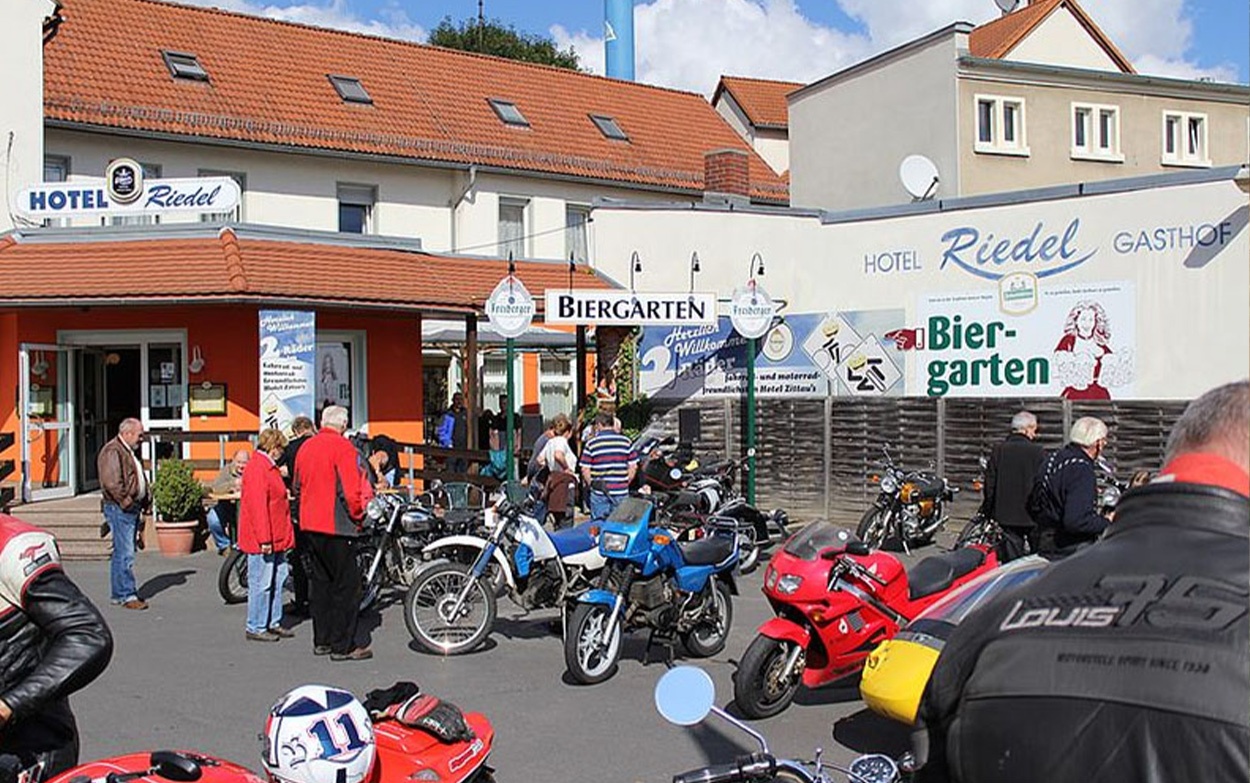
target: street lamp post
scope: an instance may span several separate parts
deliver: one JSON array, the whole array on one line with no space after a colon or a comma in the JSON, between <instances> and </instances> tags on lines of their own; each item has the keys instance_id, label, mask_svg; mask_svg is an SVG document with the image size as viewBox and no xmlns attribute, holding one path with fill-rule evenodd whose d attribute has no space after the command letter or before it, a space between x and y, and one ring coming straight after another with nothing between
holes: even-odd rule
<instances>
[{"instance_id":1,"label":"street lamp post","mask_svg":"<svg viewBox=\"0 0 1250 783\"><path fill-rule=\"evenodd\" d=\"M755 458L756 442L756 402L755 379L755 363L758 338L752 337L747 340L747 394L746 433L747 461L746 491L747 503L754 505L756 501L756 462ZM757 251L751 258L750 267L750 285L754 285L755 277L764 275L764 261Z\"/></svg>"},{"instance_id":2,"label":"street lamp post","mask_svg":"<svg viewBox=\"0 0 1250 783\"><path fill-rule=\"evenodd\" d=\"M507 480L512 481L517 478L516 459L514 449L514 392L515 338L509 337L505 341L506 349L506 396L507 402L505 447L507 456ZM515 275L515 263L510 250L509 255L509 276Z\"/></svg>"}]
</instances>

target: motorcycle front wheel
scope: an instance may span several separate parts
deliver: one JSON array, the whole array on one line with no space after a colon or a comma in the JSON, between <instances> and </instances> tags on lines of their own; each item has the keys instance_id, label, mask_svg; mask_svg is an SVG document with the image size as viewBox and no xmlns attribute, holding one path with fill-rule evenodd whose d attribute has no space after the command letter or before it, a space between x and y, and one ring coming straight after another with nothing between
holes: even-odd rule
<instances>
[{"instance_id":1,"label":"motorcycle front wheel","mask_svg":"<svg viewBox=\"0 0 1250 783\"><path fill-rule=\"evenodd\" d=\"M247 579L247 556L242 552L233 548L223 562L219 571L218 584L219 593L225 604L239 604L247 601L248 594Z\"/></svg>"},{"instance_id":2,"label":"motorcycle front wheel","mask_svg":"<svg viewBox=\"0 0 1250 783\"><path fill-rule=\"evenodd\" d=\"M365 611L374 603L378 596L385 576L385 562L379 562L373 578L369 580L369 570L378 554L377 548L371 545L363 545L355 548L354 553L362 584L361 598L359 604L359 611Z\"/></svg>"},{"instance_id":3,"label":"motorcycle front wheel","mask_svg":"<svg viewBox=\"0 0 1250 783\"><path fill-rule=\"evenodd\" d=\"M732 599L728 584L715 580L711 596L713 616L706 619L683 636L683 643L692 656L702 658L712 657L722 651L725 646L732 623L733 609Z\"/></svg>"},{"instance_id":4,"label":"motorcycle front wheel","mask_svg":"<svg viewBox=\"0 0 1250 783\"><path fill-rule=\"evenodd\" d=\"M431 565L420 573L407 593L404 603L404 620L410 634L419 647L428 652L440 655L456 655L471 652L484 642L492 629L497 609L495 595L484 580L475 578L469 568L457 563L444 562ZM456 603L467 587L468 591L459 611L453 616Z\"/></svg>"},{"instance_id":5,"label":"motorcycle front wheel","mask_svg":"<svg viewBox=\"0 0 1250 783\"><path fill-rule=\"evenodd\" d=\"M584 685L600 683L612 677L618 669L622 632L619 621L614 630L611 639L604 639L611 612L610 608L604 605L583 603L578 605L572 614L564 644L565 657L567 670L574 681Z\"/></svg>"},{"instance_id":6,"label":"motorcycle front wheel","mask_svg":"<svg viewBox=\"0 0 1250 783\"><path fill-rule=\"evenodd\" d=\"M785 665L794 648L795 643L775 639L760 635L749 645L734 676L734 700L739 710L748 718L759 719L771 717L785 710L792 702L799 688L801 678L797 669L787 680L782 677Z\"/></svg>"},{"instance_id":7,"label":"motorcycle front wheel","mask_svg":"<svg viewBox=\"0 0 1250 783\"><path fill-rule=\"evenodd\" d=\"M997 546L1001 538L1000 528L994 521L979 515L969 522L960 533L955 544L955 548L961 548L969 545L978 544L990 546Z\"/></svg>"},{"instance_id":8,"label":"motorcycle front wheel","mask_svg":"<svg viewBox=\"0 0 1250 783\"><path fill-rule=\"evenodd\" d=\"M865 512L857 528L857 537L872 549L882 549L889 535L892 517L891 509L874 506Z\"/></svg>"}]
</instances>

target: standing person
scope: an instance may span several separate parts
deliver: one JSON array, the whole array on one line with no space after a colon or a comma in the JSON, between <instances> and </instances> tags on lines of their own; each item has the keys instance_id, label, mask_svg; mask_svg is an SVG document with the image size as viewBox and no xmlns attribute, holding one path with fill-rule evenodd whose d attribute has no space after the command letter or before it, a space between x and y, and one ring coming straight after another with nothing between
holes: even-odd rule
<instances>
[{"instance_id":1,"label":"standing person","mask_svg":"<svg viewBox=\"0 0 1250 783\"><path fill-rule=\"evenodd\" d=\"M209 532L217 548L218 554L223 556L227 554L231 545L230 538L225 529L228 524L237 524L238 512L238 501L219 499L207 512L206 521ZM210 486L210 491L215 495L230 495L240 493L242 485L242 476L250 458L250 452L243 448L234 453L230 462L223 467Z\"/></svg>"},{"instance_id":2,"label":"standing person","mask_svg":"<svg viewBox=\"0 0 1250 783\"><path fill-rule=\"evenodd\" d=\"M355 448L344 435L350 419L346 407L328 406L322 413L321 430L301 446L296 462L294 491L298 499L300 526L308 540L310 575L310 607L313 624L314 655L329 654L334 661L370 659L373 654L368 647L356 646L356 635L361 587L361 578L353 550L354 539L359 536L366 506L373 494Z\"/></svg>"},{"instance_id":3,"label":"standing person","mask_svg":"<svg viewBox=\"0 0 1250 783\"><path fill-rule=\"evenodd\" d=\"M289 573L285 555L295 544L287 491L277 463L288 441L281 431L271 428L261 432L258 438L255 456L248 462L242 477L242 492L239 510L238 547L248 558L248 605L245 638L252 641L275 642L282 638L292 638L294 634L282 627L283 605L283 586Z\"/></svg>"},{"instance_id":4,"label":"standing person","mask_svg":"<svg viewBox=\"0 0 1250 783\"><path fill-rule=\"evenodd\" d=\"M453 394L451 405L444 414L437 431L437 438L440 446L451 449L467 449L468 430L467 425L467 412L464 402L464 396L461 392L457 392ZM462 458L450 458L447 463L449 473L464 473L467 469L467 461Z\"/></svg>"},{"instance_id":5,"label":"standing person","mask_svg":"<svg viewBox=\"0 0 1250 783\"><path fill-rule=\"evenodd\" d=\"M587 443L583 451L581 467L584 480L590 488L589 497L591 519L600 520L607 518L628 494L629 487L637 468L637 457L632 451L632 444L628 438L614 430L614 416L609 413L600 413L595 419L595 433Z\"/></svg>"},{"instance_id":6,"label":"standing person","mask_svg":"<svg viewBox=\"0 0 1250 783\"><path fill-rule=\"evenodd\" d=\"M1126 492L1105 538L1078 554L1049 567L1037 578L977 608L950 635L935 666L920 706L916 748L921 767L915 780L967 783L1106 783L1124 781L1245 781L1250 765L1250 627L1246 603L1250 588L1250 383L1244 381L1216 388L1190 404L1171 432L1160 477L1148 485Z\"/></svg>"},{"instance_id":7,"label":"standing person","mask_svg":"<svg viewBox=\"0 0 1250 783\"><path fill-rule=\"evenodd\" d=\"M50 533L0 513L0 755L15 755L23 769L43 763L42 776L46 780L78 764L78 731L67 697L92 682L106 667L114 650L111 633L96 607L62 571L58 546Z\"/></svg>"},{"instance_id":8,"label":"standing person","mask_svg":"<svg viewBox=\"0 0 1250 783\"><path fill-rule=\"evenodd\" d=\"M536 438L531 451L531 455L527 463L526 478L526 482L533 482L537 476L542 466L539 463L539 458L548 441L554 436L554 419L549 419L544 422L544 431Z\"/></svg>"},{"instance_id":9,"label":"standing person","mask_svg":"<svg viewBox=\"0 0 1250 783\"><path fill-rule=\"evenodd\" d=\"M994 447L987 463L983 496L980 514L997 521L1004 531L1004 539L999 554L1003 561L1014 559L1036 549L1035 525L1026 508L1026 501L1032 489L1039 465L1044 459L1045 449L1036 442L1038 424L1036 416L1028 411L1019 411L1011 420L1011 432L1004 441Z\"/></svg>"},{"instance_id":10,"label":"standing person","mask_svg":"<svg viewBox=\"0 0 1250 783\"><path fill-rule=\"evenodd\" d=\"M1102 421L1093 417L1084 417L1077 420L1071 428L1069 443L1049 457L1041 467L1029 500L1031 517L1037 526L1038 553L1053 558L1068 556L1082 546L1097 540L1110 521L1096 511L1097 489L1095 465L1107 443L1108 429Z\"/></svg>"},{"instance_id":11,"label":"standing person","mask_svg":"<svg viewBox=\"0 0 1250 783\"><path fill-rule=\"evenodd\" d=\"M293 603L288 614L292 616L305 617L309 615L309 580L307 564L308 557L306 539L299 526L298 517L298 501L291 499L290 504L295 543L293 550L287 557L293 588ZM313 422L308 416L298 415L292 421L291 426L293 437L288 443L277 463L279 471L283 478L288 492L292 489L294 477L295 460L300 449L316 431Z\"/></svg>"},{"instance_id":12,"label":"standing person","mask_svg":"<svg viewBox=\"0 0 1250 783\"><path fill-rule=\"evenodd\" d=\"M113 541L110 572L110 603L132 610L147 610L148 604L138 596L134 570L135 548L141 513L151 504L147 478L135 450L144 435L142 423L136 418L126 418L120 423L117 436L102 447L97 457L97 468L102 494L104 516L111 532Z\"/></svg>"}]
</instances>

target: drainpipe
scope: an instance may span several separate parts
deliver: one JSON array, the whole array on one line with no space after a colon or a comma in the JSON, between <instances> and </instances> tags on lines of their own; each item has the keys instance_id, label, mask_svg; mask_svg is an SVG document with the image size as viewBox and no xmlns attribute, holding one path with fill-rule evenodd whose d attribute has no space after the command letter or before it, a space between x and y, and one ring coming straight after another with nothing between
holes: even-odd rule
<instances>
[{"instance_id":1,"label":"drainpipe","mask_svg":"<svg viewBox=\"0 0 1250 783\"><path fill-rule=\"evenodd\" d=\"M457 223L458 209L470 192L474 191L476 184L477 171L476 164L471 164L468 169L468 182L455 198L449 202L450 210L450 252L456 252L458 248Z\"/></svg>"}]
</instances>

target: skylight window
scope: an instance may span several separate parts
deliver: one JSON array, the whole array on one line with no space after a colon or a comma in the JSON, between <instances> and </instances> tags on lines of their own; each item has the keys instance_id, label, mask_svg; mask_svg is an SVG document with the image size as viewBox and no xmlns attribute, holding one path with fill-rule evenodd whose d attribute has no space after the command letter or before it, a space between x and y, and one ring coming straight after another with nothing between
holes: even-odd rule
<instances>
[{"instance_id":1,"label":"skylight window","mask_svg":"<svg viewBox=\"0 0 1250 783\"><path fill-rule=\"evenodd\" d=\"M206 71L199 63L197 57L193 54L169 51L162 51L163 58L173 77L183 79L208 82L209 77Z\"/></svg>"},{"instance_id":2,"label":"skylight window","mask_svg":"<svg viewBox=\"0 0 1250 783\"><path fill-rule=\"evenodd\" d=\"M499 99L492 98L487 100L495 112L505 124L522 127L528 127L530 124L515 103Z\"/></svg>"},{"instance_id":3,"label":"skylight window","mask_svg":"<svg viewBox=\"0 0 1250 783\"><path fill-rule=\"evenodd\" d=\"M630 139L613 117L599 115L590 115L590 118L606 138L618 140L627 141Z\"/></svg>"},{"instance_id":4,"label":"skylight window","mask_svg":"<svg viewBox=\"0 0 1250 783\"><path fill-rule=\"evenodd\" d=\"M372 99L358 78L338 75L329 74L328 78L344 102L372 104Z\"/></svg>"}]
</instances>

